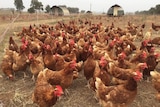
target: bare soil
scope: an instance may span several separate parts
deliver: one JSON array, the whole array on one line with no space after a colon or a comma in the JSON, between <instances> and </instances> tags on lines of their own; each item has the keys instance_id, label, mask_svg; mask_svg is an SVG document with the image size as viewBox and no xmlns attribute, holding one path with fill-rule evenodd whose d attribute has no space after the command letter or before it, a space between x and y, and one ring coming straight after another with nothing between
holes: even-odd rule
<instances>
[{"instance_id":1,"label":"bare soil","mask_svg":"<svg viewBox=\"0 0 160 107\"><path fill-rule=\"evenodd\" d=\"M31 79L31 76L28 72L28 77L24 78L22 72L17 73L15 76L15 80L13 81L8 80L3 73L4 72L0 72L0 107L38 107L37 105L32 103L31 97L35 84ZM83 71L80 72L79 78L74 81L72 85L68 88L69 94L70 95L63 95L57 102L55 106L56 107L100 107L100 106L94 97L94 92L87 87L86 88L87 82L83 75ZM100 18L99 16L95 16L89 17L94 23L97 23L102 22L104 26L109 25L114 21L115 27L119 27L124 28L127 24L128 21L130 21L136 25L140 25L144 23L146 24L145 31L145 32L149 30L151 26L151 21L160 25L160 16L150 16L142 15L138 16L132 15L126 15L126 16L119 18L109 18L106 16L104 16ZM153 87L151 81L147 82L142 80L142 81L138 83L138 93L135 100L134 101L130 107L160 107L160 103L155 99L155 95L156 91ZM17 22L16 21L13 25L9 25L10 21L4 23L0 25L0 34L4 34L3 33L7 26L10 26L10 28L5 35L0 47L0 63L5 52L3 51L8 45L8 40L9 36L14 36L14 37L18 43L19 39L15 36L13 34L13 32L20 32L23 26L28 26L31 24L35 24L37 19L33 20L25 21L25 18L21 18L21 21ZM53 18L45 20L39 20L38 23L48 24L53 25L57 20L61 20L65 18L64 17L60 17L53 20ZM159 36L160 34L160 33L153 31L153 36ZM156 69L159 70L160 66L159 64ZM141 43L138 40L137 44ZM67 17L71 20L73 18ZM159 50L159 47L157 47L157 50ZM0 19L1 22L3 20L1 19Z\"/></svg>"}]
</instances>

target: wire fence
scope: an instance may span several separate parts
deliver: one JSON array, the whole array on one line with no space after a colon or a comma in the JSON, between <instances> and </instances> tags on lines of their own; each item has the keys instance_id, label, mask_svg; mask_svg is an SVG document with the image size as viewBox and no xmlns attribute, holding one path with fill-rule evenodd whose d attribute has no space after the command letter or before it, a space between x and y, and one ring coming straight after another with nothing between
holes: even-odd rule
<instances>
[{"instance_id":1,"label":"wire fence","mask_svg":"<svg viewBox=\"0 0 160 107\"><path fill-rule=\"evenodd\" d=\"M0 37L0 44L4 39L4 37L10 28L11 26L12 28L12 26L17 19L20 15L21 14L17 14L17 16L13 19L11 23L9 23L7 27L3 33Z\"/></svg>"}]
</instances>

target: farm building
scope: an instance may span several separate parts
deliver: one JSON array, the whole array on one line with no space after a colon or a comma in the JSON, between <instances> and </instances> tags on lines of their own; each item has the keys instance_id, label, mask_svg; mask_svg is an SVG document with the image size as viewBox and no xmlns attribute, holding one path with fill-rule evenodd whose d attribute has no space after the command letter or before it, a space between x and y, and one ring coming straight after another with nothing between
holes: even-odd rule
<instances>
[{"instance_id":1,"label":"farm building","mask_svg":"<svg viewBox=\"0 0 160 107\"><path fill-rule=\"evenodd\" d=\"M69 11L66 6L52 6L51 8L51 12L49 12L53 15L60 16L65 16L70 15Z\"/></svg>"},{"instance_id":2,"label":"farm building","mask_svg":"<svg viewBox=\"0 0 160 107\"><path fill-rule=\"evenodd\" d=\"M116 4L112 6L108 9L107 15L112 16L123 16L124 15L124 11L121 6L120 6Z\"/></svg>"},{"instance_id":3,"label":"farm building","mask_svg":"<svg viewBox=\"0 0 160 107\"><path fill-rule=\"evenodd\" d=\"M88 11L85 13L89 14L92 14L92 11Z\"/></svg>"}]
</instances>

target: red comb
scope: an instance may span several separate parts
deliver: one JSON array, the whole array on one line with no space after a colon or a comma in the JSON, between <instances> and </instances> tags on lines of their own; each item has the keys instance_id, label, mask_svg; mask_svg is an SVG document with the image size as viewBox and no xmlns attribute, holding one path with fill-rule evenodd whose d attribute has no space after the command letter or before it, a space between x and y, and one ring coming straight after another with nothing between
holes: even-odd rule
<instances>
[{"instance_id":1,"label":"red comb","mask_svg":"<svg viewBox=\"0 0 160 107\"><path fill-rule=\"evenodd\" d=\"M93 51L92 46L89 46L89 52L92 52Z\"/></svg>"},{"instance_id":2,"label":"red comb","mask_svg":"<svg viewBox=\"0 0 160 107\"><path fill-rule=\"evenodd\" d=\"M60 96L63 94L63 90L61 86L60 85L56 85L55 95L59 97Z\"/></svg>"},{"instance_id":3,"label":"red comb","mask_svg":"<svg viewBox=\"0 0 160 107\"><path fill-rule=\"evenodd\" d=\"M99 64L103 67L106 65L107 61L106 61L104 56L102 56L99 63L101 63Z\"/></svg>"},{"instance_id":4,"label":"red comb","mask_svg":"<svg viewBox=\"0 0 160 107\"><path fill-rule=\"evenodd\" d=\"M94 34L94 37L97 37L97 34Z\"/></svg>"},{"instance_id":5,"label":"red comb","mask_svg":"<svg viewBox=\"0 0 160 107\"><path fill-rule=\"evenodd\" d=\"M154 55L157 59L160 55L160 53L154 53Z\"/></svg>"},{"instance_id":6,"label":"red comb","mask_svg":"<svg viewBox=\"0 0 160 107\"><path fill-rule=\"evenodd\" d=\"M147 54L144 50L142 53L142 57L147 57Z\"/></svg>"},{"instance_id":7,"label":"red comb","mask_svg":"<svg viewBox=\"0 0 160 107\"><path fill-rule=\"evenodd\" d=\"M143 66L144 70L146 68L148 68L147 63L144 63Z\"/></svg>"},{"instance_id":8,"label":"red comb","mask_svg":"<svg viewBox=\"0 0 160 107\"><path fill-rule=\"evenodd\" d=\"M124 59L125 57L126 59L126 54L123 52L122 51L119 55L120 57Z\"/></svg>"},{"instance_id":9,"label":"red comb","mask_svg":"<svg viewBox=\"0 0 160 107\"><path fill-rule=\"evenodd\" d=\"M114 42L116 41L112 41L109 45L111 47L115 46L114 45Z\"/></svg>"},{"instance_id":10,"label":"red comb","mask_svg":"<svg viewBox=\"0 0 160 107\"><path fill-rule=\"evenodd\" d=\"M70 39L69 43L70 45L74 45L75 43L73 39Z\"/></svg>"},{"instance_id":11,"label":"red comb","mask_svg":"<svg viewBox=\"0 0 160 107\"><path fill-rule=\"evenodd\" d=\"M135 81L139 81L142 77L143 75L138 69L135 73L135 76L133 77Z\"/></svg>"},{"instance_id":12,"label":"red comb","mask_svg":"<svg viewBox=\"0 0 160 107\"><path fill-rule=\"evenodd\" d=\"M33 56L31 52L28 57L28 59L33 59Z\"/></svg>"},{"instance_id":13,"label":"red comb","mask_svg":"<svg viewBox=\"0 0 160 107\"><path fill-rule=\"evenodd\" d=\"M56 85L56 88L61 91L62 91L62 87L60 85Z\"/></svg>"},{"instance_id":14,"label":"red comb","mask_svg":"<svg viewBox=\"0 0 160 107\"><path fill-rule=\"evenodd\" d=\"M24 37L21 39L22 43L25 43L25 38Z\"/></svg>"},{"instance_id":15,"label":"red comb","mask_svg":"<svg viewBox=\"0 0 160 107\"><path fill-rule=\"evenodd\" d=\"M141 43L145 46L148 44L148 40L145 40Z\"/></svg>"},{"instance_id":16,"label":"red comb","mask_svg":"<svg viewBox=\"0 0 160 107\"><path fill-rule=\"evenodd\" d=\"M105 57L103 56L102 55L101 60L105 60Z\"/></svg>"},{"instance_id":17,"label":"red comb","mask_svg":"<svg viewBox=\"0 0 160 107\"><path fill-rule=\"evenodd\" d=\"M55 33L53 32L52 31L51 36L55 36Z\"/></svg>"},{"instance_id":18,"label":"red comb","mask_svg":"<svg viewBox=\"0 0 160 107\"><path fill-rule=\"evenodd\" d=\"M65 33L63 31L62 33L62 37L65 37Z\"/></svg>"}]
</instances>

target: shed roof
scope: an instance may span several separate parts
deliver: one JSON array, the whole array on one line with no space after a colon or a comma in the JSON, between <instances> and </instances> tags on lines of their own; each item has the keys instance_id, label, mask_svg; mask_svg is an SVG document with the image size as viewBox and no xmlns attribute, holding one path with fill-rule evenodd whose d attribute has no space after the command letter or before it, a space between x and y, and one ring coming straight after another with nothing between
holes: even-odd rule
<instances>
[{"instance_id":1,"label":"shed roof","mask_svg":"<svg viewBox=\"0 0 160 107\"><path fill-rule=\"evenodd\" d=\"M58 7L61 8L64 13L64 15L69 15L70 14L68 9L66 8L68 7L60 6Z\"/></svg>"},{"instance_id":2,"label":"shed roof","mask_svg":"<svg viewBox=\"0 0 160 107\"><path fill-rule=\"evenodd\" d=\"M59 10L61 10L56 12L63 12L63 15L69 15L70 14L69 11L66 6L55 6L57 5L53 6L52 5L51 10L53 10L55 8ZM62 15L62 13L59 14Z\"/></svg>"},{"instance_id":3,"label":"shed roof","mask_svg":"<svg viewBox=\"0 0 160 107\"><path fill-rule=\"evenodd\" d=\"M111 7L111 8L116 7L122 7L117 4L116 4L112 6Z\"/></svg>"},{"instance_id":4,"label":"shed roof","mask_svg":"<svg viewBox=\"0 0 160 107\"><path fill-rule=\"evenodd\" d=\"M120 6L117 4L116 4L112 6L108 9L107 15L112 16L120 16L124 15L124 11L121 6Z\"/></svg>"}]
</instances>

